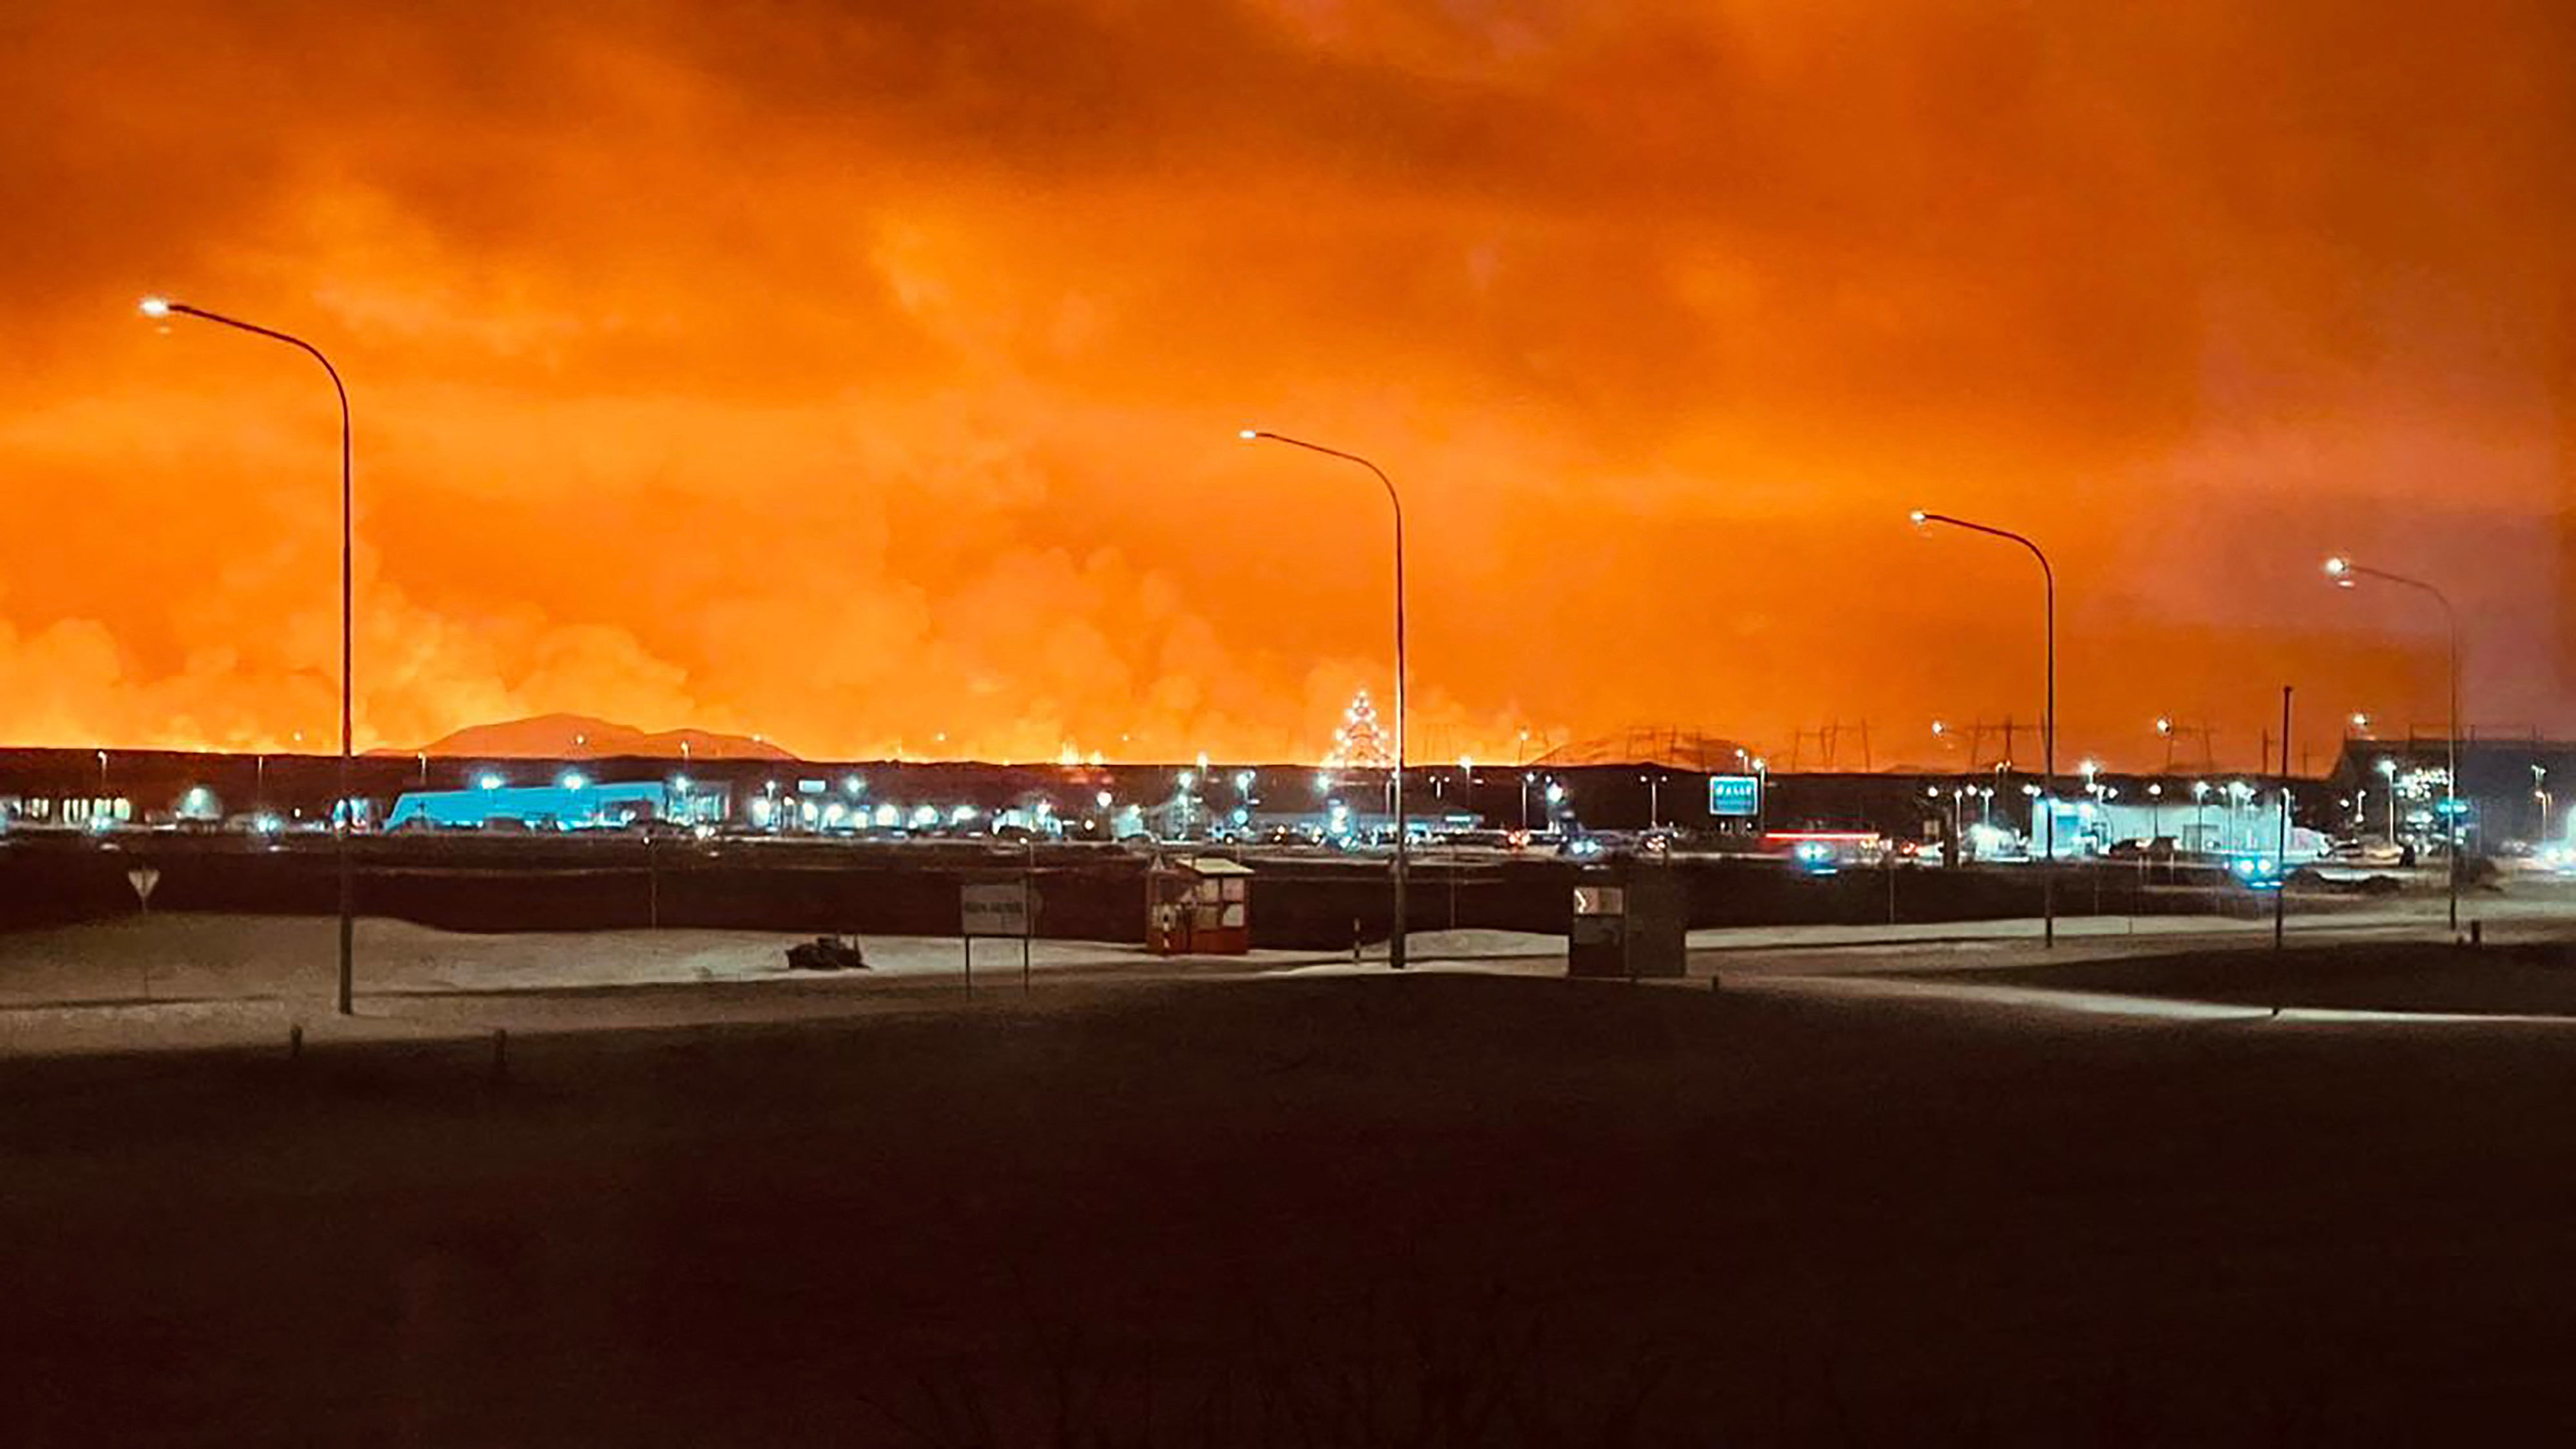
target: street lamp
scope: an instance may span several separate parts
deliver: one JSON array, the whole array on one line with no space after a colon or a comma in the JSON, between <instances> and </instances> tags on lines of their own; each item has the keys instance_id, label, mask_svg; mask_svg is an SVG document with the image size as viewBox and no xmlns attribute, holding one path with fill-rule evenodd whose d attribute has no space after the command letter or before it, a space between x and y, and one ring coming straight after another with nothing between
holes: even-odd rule
<instances>
[{"instance_id":1,"label":"street lamp","mask_svg":"<svg viewBox=\"0 0 2576 1449\"><path fill-rule=\"evenodd\" d=\"M354 883L350 839L356 823L351 781L353 750L353 502L351 422L347 393L339 373L324 353L300 337L161 297L145 297L139 309L147 318L192 317L298 348L320 364L333 385L341 410L341 617L341 744L338 777L339 808L336 841L339 911L337 1009L342 1016L353 1013L354 953Z\"/></svg>"},{"instance_id":2,"label":"street lamp","mask_svg":"<svg viewBox=\"0 0 2576 1449\"><path fill-rule=\"evenodd\" d=\"M2388 842L2393 849L2397 844L2397 790L2395 785L2396 763L2393 758L2383 757L2377 763L2376 769L2383 777L2387 798Z\"/></svg>"},{"instance_id":3,"label":"street lamp","mask_svg":"<svg viewBox=\"0 0 2576 1449\"><path fill-rule=\"evenodd\" d=\"M1395 849L1392 880L1393 914L1389 946L1389 967L1400 971L1406 967L1408 835L1403 780L1406 755L1407 699L1403 516L1400 497L1388 474L1364 457L1274 432L1249 428L1240 430L1239 437L1248 442L1271 441L1331 457L1365 468L1383 484L1393 510L1395 684L1395 752L1391 780L1395 822Z\"/></svg>"},{"instance_id":4,"label":"street lamp","mask_svg":"<svg viewBox=\"0 0 2576 1449\"><path fill-rule=\"evenodd\" d=\"M2044 584L2045 685L2043 728L2044 782L2042 796L2047 821L2045 843L2047 864L2043 869L2043 947L2054 947L2055 803L2054 749L2056 734L2054 592L2054 570L2043 550L2030 538L2009 530L1919 509L1910 514L1911 521L1919 527L1946 525L2012 542L2027 550L2040 565Z\"/></svg>"},{"instance_id":5,"label":"street lamp","mask_svg":"<svg viewBox=\"0 0 2576 1449\"><path fill-rule=\"evenodd\" d=\"M2323 570L2336 586L2350 589L2363 577L2419 591L2431 597L2442 609L2448 637L2448 682L2447 777L2442 807L2448 883L2448 924L2455 933L2458 927L2460 866L2457 787L2459 770L2460 697L2459 638L2457 615L2449 599L2441 590L2428 582L2365 565L2340 555L2326 559Z\"/></svg>"}]
</instances>

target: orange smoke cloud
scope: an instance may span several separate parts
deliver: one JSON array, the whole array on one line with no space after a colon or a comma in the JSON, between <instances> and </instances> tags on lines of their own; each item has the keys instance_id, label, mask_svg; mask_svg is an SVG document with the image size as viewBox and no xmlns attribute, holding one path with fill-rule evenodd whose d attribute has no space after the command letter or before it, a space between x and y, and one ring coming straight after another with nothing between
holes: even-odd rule
<instances>
[{"instance_id":1,"label":"orange smoke cloud","mask_svg":"<svg viewBox=\"0 0 2576 1449\"><path fill-rule=\"evenodd\" d=\"M265 745L334 728L337 415L310 361L232 333L136 319L134 298L162 290L312 337L349 377L358 427L361 744L409 744L476 721L556 710L764 734L806 754L1058 755L1313 757L1354 688L1388 693L1389 520L1373 479L1330 461L1234 439L1251 422L1369 454L1406 490L1418 756L1511 758L1522 728L1559 740L1659 721L1770 743L1829 720L1875 720L1886 758L1932 758L1927 721L2037 715L2036 578L2011 552L1903 527L1917 503L2013 524L2058 556L2068 750L2153 763L2152 716L2214 721L2240 756L2294 681L2321 738L2352 709L2432 725L2440 702L2439 626L2400 600L2322 588L2315 560L2339 549L2451 582L2471 622L2470 691L2480 723L2566 729L2572 319L2558 148L2576 107L2576 23L2551 7L2161 6L1774 5L989 3L628 7L615 22L474 3L405 14L292 0L112 7L36 1L0 56L2 169L0 435L15 535L0 567L0 738L33 743Z\"/></svg>"}]
</instances>

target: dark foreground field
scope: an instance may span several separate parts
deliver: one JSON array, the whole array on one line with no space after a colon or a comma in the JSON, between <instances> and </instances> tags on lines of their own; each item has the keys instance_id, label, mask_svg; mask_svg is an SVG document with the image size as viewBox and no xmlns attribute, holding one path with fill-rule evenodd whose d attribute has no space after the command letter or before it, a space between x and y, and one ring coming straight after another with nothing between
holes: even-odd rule
<instances>
[{"instance_id":1,"label":"dark foreground field","mask_svg":"<svg viewBox=\"0 0 2576 1449\"><path fill-rule=\"evenodd\" d=\"M1040 1006L703 1035L522 1040L498 1084L481 1049L425 1047L306 1057L17 1063L0 1076L0 1442L86 1445L160 1442L1212 1445L1722 1443L2352 1443L2575 1427L2576 1035L2550 1026L2153 1021L1529 980L1383 977L1041 992Z\"/></svg>"}]
</instances>

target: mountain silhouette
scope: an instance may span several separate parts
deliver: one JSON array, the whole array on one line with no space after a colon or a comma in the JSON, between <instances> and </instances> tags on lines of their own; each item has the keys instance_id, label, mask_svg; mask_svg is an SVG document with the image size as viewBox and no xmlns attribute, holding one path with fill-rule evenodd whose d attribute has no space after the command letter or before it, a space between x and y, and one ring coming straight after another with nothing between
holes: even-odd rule
<instances>
[{"instance_id":1,"label":"mountain silhouette","mask_svg":"<svg viewBox=\"0 0 2576 1449\"><path fill-rule=\"evenodd\" d=\"M757 738L685 728L655 732L588 716L561 713L469 726L420 747L420 752L442 756L563 759L618 757L792 760L794 754ZM370 753L405 754L413 752L396 750Z\"/></svg>"}]
</instances>

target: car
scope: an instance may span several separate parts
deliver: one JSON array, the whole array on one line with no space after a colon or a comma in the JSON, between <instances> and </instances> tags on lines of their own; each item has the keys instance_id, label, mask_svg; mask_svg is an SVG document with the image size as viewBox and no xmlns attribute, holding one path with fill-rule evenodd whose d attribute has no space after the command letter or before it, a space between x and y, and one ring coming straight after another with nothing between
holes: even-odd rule
<instances>
[{"instance_id":1,"label":"car","mask_svg":"<svg viewBox=\"0 0 2576 1449\"><path fill-rule=\"evenodd\" d=\"M2235 854L2229 858L2227 867L2231 876L2252 891L2277 891L2282 888L2284 877L2280 861L2272 855L2248 852Z\"/></svg>"}]
</instances>

